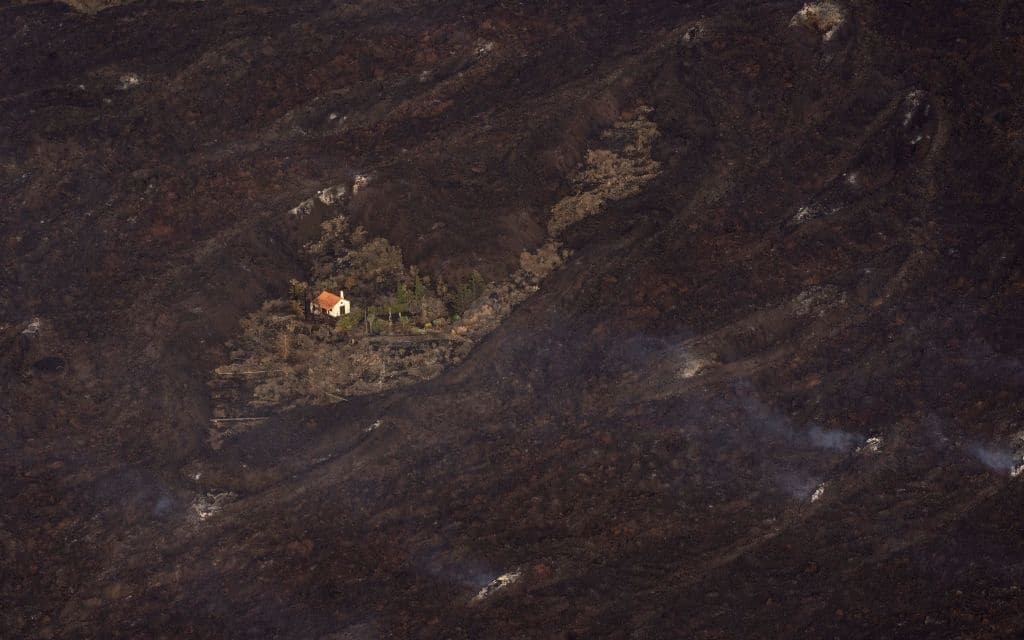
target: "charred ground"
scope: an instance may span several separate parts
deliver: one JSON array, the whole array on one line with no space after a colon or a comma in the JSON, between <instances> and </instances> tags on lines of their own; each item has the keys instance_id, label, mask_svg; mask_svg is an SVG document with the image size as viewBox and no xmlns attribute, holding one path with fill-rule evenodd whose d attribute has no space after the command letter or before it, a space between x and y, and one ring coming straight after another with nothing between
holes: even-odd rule
<instances>
[{"instance_id":1,"label":"charred ground","mask_svg":"<svg viewBox=\"0 0 1024 640\"><path fill-rule=\"evenodd\" d=\"M1024 631L1024 529L1020 523L1022 432L1022 205L1024 4L845 1L839 23L800 15L801 2L168 2L149 0L82 15L59 3L17 3L0 9L0 294L2 635L13 637L703 637L1009 637ZM429 381L324 406L294 408L210 448L210 372L226 361L241 320L303 275L303 233L288 224L286 212L319 190L366 174L372 181L346 205L349 220L400 248L408 265L455 283L474 270L499 283L548 240L553 207L581 191L575 179L616 122L641 107L660 132L650 151L658 173L639 190L565 229L560 238L573 255L457 364ZM473 600L501 574L517 580Z\"/></svg>"}]
</instances>

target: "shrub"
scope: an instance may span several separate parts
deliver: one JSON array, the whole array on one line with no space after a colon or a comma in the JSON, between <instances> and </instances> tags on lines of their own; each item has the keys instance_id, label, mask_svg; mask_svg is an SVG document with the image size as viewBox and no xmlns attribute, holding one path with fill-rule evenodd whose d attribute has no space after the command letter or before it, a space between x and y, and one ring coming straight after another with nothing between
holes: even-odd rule
<instances>
[{"instance_id":1,"label":"shrub","mask_svg":"<svg viewBox=\"0 0 1024 640\"><path fill-rule=\"evenodd\" d=\"M338 320L335 326L336 330L346 332L351 331L357 327L363 318L354 312L343 316Z\"/></svg>"},{"instance_id":2,"label":"shrub","mask_svg":"<svg viewBox=\"0 0 1024 640\"><path fill-rule=\"evenodd\" d=\"M426 294L426 286L421 276L417 273L414 278L413 291L414 298L418 301L422 301L422 300Z\"/></svg>"},{"instance_id":3,"label":"shrub","mask_svg":"<svg viewBox=\"0 0 1024 640\"><path fill-rule=\"evenodd\" d=\"M394 301L390 301L385 305L385 310L389 315L394 314L408 314L409 312L410 306L408 302Z\"/></svg>"},{"instance_id":4,"label":"shrub","mask_svg":"<svg viewBox=\"0 0 1024 640\"><path fill-rule=\"evenodd\" d=\"M294 279L289 280L289 293L290 297L296 300L303 300L308 295L309 289L309 285L308 283Z\"/></svg>"},{"instance_id":5,"label":"shrub","mask_svg":"<svg viewBox=\"0 0 1024 640\"><path fill-rule=\"evenodd\" d=\"M364 318L367 334L372 335L379 333L381 323L377 316L378 310L376 307L370 306L365 313Z\"/></svg>"},{"instance_id":6,"label":"shrub","mask_svg":"<svg viewBox=\"0 0 1024 640\"><path fill-rule=\"evenodd\" d=\"M452 298L452 308L456 315L462 315L483 293L486 287L486 284L481 274L474 269L467 278L459 287Z\"/></svg>"},{"instance_id":7,"label":"shrub","mask_svg":"<svg viewBox=\"0 0 1024 640\"><path fill-rule=\"evenodd\" d=\"M405 283L400 282L397 286L396 289L395 297L398 304L407 307L412 298L409 290Z\"/></svg>"}]
</instances>

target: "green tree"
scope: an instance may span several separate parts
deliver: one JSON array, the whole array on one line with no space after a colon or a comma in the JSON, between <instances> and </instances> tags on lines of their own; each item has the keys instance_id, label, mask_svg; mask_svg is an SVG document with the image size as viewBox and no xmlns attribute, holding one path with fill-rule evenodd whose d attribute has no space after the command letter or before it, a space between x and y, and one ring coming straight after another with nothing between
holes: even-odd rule
<instances>
[{"instance_id":1,"label":"green tree","mask_svg":"<svg viewBox=\"0 0 1024 640\"><path fill-rule=\"evenodd\" d=\"M442 300L446 304L448 304L450 296L450 291L446 283L442 277L438 275L435 285L435 290L438 298Z\"/></svg>"},{"instance_id":2,"label":"green tree","mask_svg":"<svg viewBox=\"0 0 1024 640\"><path fill-rule=\"evenodd\" d=\"M292 278L289 281L289 288L290 306L293 313L300 318L305 318L309 299L309 283Z\"/></svg>"},{"instance_id":3,"label":"green tree","mask_svg":"<svg viewBox=\"0 0 1024 640\"><path fill-rule=\"evenodd\" d=\"M365 329L365 325L367 312L361 308L353 306L350 313L341 317L336 325L336 329L340 331L353 331L361 329Z\"/></svg>"},{"instance_id":4,"label":"green tree","mask_svg":"<svg viewBox=\"0 0 1024 640\"><path fill-rule=\"evenodd\" d=\"M297 280L293 278L289 280L289 295L294 300L299 300L300 302L304 302L309 292L309 284L306 282Z\"/></svg>"},{"instance_id":5,"label":"green tree","mask_svg":"<svg viewBox=\"0 0 1024 640\"><path fill-rule=\"evenodd\" d=\"M455 313L461 316L484 292L486 288L486 284L481 274L474 269L458 288L452 298L452 308Z\"/></svg>"},{"instance_id":6,"label":"green tree","mask_svg":"<svg viewBox=\"0 0 1024 640\"><path fill-rule=\"evenodd\" d=\"M406 305L410 302L411 296L410 292L407 286L404 282L399 282L396 288L395 297L396 300L399 305Z\"/></svg>"},{"instance_id":7,"label":"green tree","mask_svg":"<svg viewBox=\"0 0 1024 640\"><path fill-rule=\"evenodd\" d=\"M366 329L368 335L374 335L377 328L378 322L377 316L378 310L375 306L367 307L364 318Z\"/></svg>"},{"instance_id":8,"label":"green tree","mask_svg":"<svg viewBox=\"0 0 1024 640\"><path fill-rule=\"evenodd\" d=\"M421 276L417 273L414 278L413 291L414 298L418 301L422 301L426 294L426 286Z\"/></svg>"}]
</instances>

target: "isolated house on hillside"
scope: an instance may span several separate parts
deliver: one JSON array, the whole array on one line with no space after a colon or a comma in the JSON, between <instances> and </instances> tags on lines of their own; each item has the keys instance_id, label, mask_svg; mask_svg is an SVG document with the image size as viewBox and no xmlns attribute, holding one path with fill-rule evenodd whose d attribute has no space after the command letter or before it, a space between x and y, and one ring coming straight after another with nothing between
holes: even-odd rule
<instances>
[{"instance_id":1,"label":"isolated house on hillside","mask_svg":"<svg viewBox=\"0 0 1024 640\"><path fill-rule=\"evenodd\" d=\"M322 291L310 304L310 310L313 316L324 315L332 317L339 317L350 313L350 301L346 300L343 291L339 291L339 296L327 291Z\"/></svg>"}]
</instances>

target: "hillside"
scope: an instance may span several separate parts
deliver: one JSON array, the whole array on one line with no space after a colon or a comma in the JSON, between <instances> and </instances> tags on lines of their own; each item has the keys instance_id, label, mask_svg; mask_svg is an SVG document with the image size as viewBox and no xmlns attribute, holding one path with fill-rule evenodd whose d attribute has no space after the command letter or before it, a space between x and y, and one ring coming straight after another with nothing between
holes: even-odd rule
<instances>
[{"instance_id":1,"label":"hillside","mask_svg":"<svg viewBox=\"0 0 1024 640\"><path fill-rule=\"evenodd\" d=\"M650 0L646 2L139 0L132 2L13 2L0 7L0 483L0 637L20 638L125 637L194 638L1006 638L1024 634L1024 264L1024 2ZM321 290L350 292L355 316L338 324L309 317L308 303Z\"/></svg>"}]
</instances>

